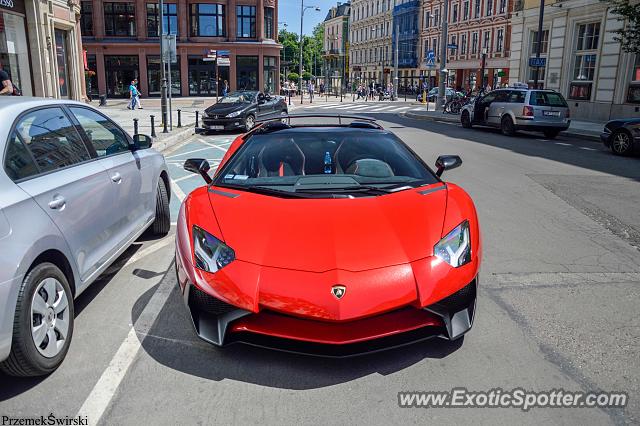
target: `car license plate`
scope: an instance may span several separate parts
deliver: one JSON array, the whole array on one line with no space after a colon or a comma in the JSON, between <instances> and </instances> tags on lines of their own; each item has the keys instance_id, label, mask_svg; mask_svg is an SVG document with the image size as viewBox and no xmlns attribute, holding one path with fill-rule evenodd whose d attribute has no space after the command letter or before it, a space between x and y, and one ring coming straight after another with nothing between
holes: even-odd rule
<instances>
[{"instance_id":1,"label":"car license plate","mask_svg":"<svg viewBox=\"0 0 640 426\"><path fill-rule=\"evenodd\" d=\"M214 125L210 127L214 130L224 130L224 126L220 125Z\"/></svg>"},{"instance_id":2,"label":"car license plate","mask_svg":"<svg viewBox=\"0 0 640 426\"><path fill-rule=\"evenodd\" d=\"M558 117L560 116L560 112L558 111L543 111L543 115L545 116Z\"/></svg>"}]
</instances>

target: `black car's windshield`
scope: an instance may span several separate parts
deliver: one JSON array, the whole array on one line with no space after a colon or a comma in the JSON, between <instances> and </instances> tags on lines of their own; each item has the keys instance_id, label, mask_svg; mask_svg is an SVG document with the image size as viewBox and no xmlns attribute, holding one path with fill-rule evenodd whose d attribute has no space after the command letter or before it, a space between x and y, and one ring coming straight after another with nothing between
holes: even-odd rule
<instances>
[{"instance_id":1,"label":"black car's windshield","mask_svg":"<svg viewBox=\"0 0 640 426\"><path fill-rule=\"evenodd\" d=\"M219 103L248 103L253 102L256 93L250 92L233 92L225 97L219 100Z\"/></svg>"},{"instance_id":2,"label":"black car's windshield","mask_svg":"<svg viewBox=\"0 0 640 426\"><path fill-rule=\"evenodd\" d=\"M329 128L289 129L267 134L254 134L231 159L216 179L216 185L260 191L268 189L271 195L274 191L314 195L323 194L349 196L378 195L437 182L432 172L392 134L374 130Z\"/></svg>"}]
</instances>

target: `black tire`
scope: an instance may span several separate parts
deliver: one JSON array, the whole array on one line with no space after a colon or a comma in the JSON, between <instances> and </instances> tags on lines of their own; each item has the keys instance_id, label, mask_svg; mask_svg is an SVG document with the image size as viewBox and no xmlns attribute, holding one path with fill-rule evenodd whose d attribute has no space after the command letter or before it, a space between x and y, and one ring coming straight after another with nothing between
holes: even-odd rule
<instances>
[{"instance_id":1,"label":"black tire","mask_svg":"<svg viewBox=\"0 0 640 426\"><path fill-rule=\"evenodd\" d=\"M512 120L509 116L504 116L501 120L501 129L503 134L507 136L512 136L516 133L514 124Z\"/></svg>"},{"instance_id":2,"label":"black tire","mask_svg":"<svg viewBox=\"0 0 640 426\"><path fill-rule=\"evenodd\" d=\"M470 117L470 113L466 110L464 110L461 115L461 123L463 128L467 128L468 129L472 128L472 123Z\"/></svg>"},{"instance_id":3,"label":"black tire","mask_svg":"<svg viewBox=\"0 0 640 426\"><path fill-rule=\"evenodd\" d=\"M459 114L461 109L461 104L459 103L461 102L455 101L451 104L450 108L450 112L453 114Z\"/></svg>"},{"instance_id":4,"label":"black tire","mask_svg":"<svg viewBox=\"0 0 640 426\"><path fill-rule=\"evenodd\" d=\"M631 134L627 130L623 129L616 129L610 137L610 145L611 151L616 155L623 156L627 156L631 154L633 150L633 140Z\"/></svg>"},{"instance_id":5,"label":"black tire","mask_svg":"<svg viewBox=\"0 0 640 426\"><path fill-rule=\"evenodd\" d=\"M34 267L25 277L19 291L13 325L13 336L10 355L6 360L0 363L0 370L12 376L37 376L46 375L56 370L65 358L73 335L74 317L73 296L67 279L61 270L52 263L44 262ZM69 329L63 346L58 354L50 358L43 356L37 349L31 334L31 328L33 320L31 313L31 303L38 285L47 278L54 278L61 283L68 300L69 318Z\"/></svg>"},{"instance_id":6,"label":"black tire","mask_svg":"<svg viewBox=\"0 0 640 426\"><path fill-rule=\"evenodd\" d=\"M546 139L554 139L559 135L560 131L556 130L545 130L543 133Z\"/></svg>"},{"instance_id":7,"label":"black tire","mask_svg":"<svg viewBox=\"0 0 640 426\"><path fill-rule=\"evenodd\" d=\"M281 118L282 116L281 120L284 124L288 124L289 120L288 117L287 119L288 114L287 110L282 110L280 114Z\"/></svg>"},{"instance_id":8,"label":"black tire","mask_svg":"<svg viewBox=\"0 0 640 426\"><path fill-rule=\"evenodd\" d=\"M247 132L251 130L254 126L255 124L255 116L252 114L248 114L246 118L245 116L244 125L245 129Z\"/></svg>"},{"instance_id":9,"label":"black tire","mask_svg":"<svg viewBox=\"0 0 640 426\"><path fill-rule=\"evenodd\" d=\"M155 219L152 226L152 231L155 236L163 236L167 235L170 229L170 212L168 195L164 180L165 179L159 178L156 199L156 204Z\"/></svg>"}]
</instances>

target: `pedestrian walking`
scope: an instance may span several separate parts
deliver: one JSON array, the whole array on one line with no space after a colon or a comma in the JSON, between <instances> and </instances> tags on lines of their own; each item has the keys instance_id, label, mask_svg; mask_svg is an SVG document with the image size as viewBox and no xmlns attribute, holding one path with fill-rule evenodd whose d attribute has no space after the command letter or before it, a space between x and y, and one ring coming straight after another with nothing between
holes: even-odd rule
<instances>
[{"instance_id":1,"label":"pedestrian walking","mask_svg":"<svg viewBox=\"0 0 640 426\"><path fill-rule=\"evenodd\" d=\"M5 96L10 96L14 94L14 88L8 73L2 68L2 64L0 62L0 95Z\"/></svg>"},{"instance_id":2,"label":"pedestrian walking","mask_svg":"<svg viewBox=\"0 0 640 426\"><path fill-rule=\"evenodd\" d=\"M137 79L136 81L135 79L131 81L129 88L130 101L128 106L127 104L127 108L131 110L135 110L137 105L139 105L139 92L136 86Z\"/></svg>"},{"instance_id":3,"label":"pedestrian walking","mask_svg":"<svg viewBox=\"0 0 640 426\"><path fill-rule=\"evenodd\" d=\"M222 96L225 97L228 95L229 88L229 84L227 80L224 80L223 85Z\"/></svg>"}]
</instances>

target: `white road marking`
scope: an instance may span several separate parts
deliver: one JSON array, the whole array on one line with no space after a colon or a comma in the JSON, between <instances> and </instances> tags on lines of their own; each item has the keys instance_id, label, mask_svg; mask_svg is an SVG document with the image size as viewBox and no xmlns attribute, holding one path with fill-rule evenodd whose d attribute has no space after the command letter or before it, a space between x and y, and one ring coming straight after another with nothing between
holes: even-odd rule
<instances>
[{"instance_id":1,"label":"white road marking","mask_svg":"<svg viewBox=\"0 0 640 426\"><path fill-rule=\"evenodd\" d=\"M207 147L205 148L201 148L185 152L179 153L180 154L175 154L168 156L165 157L166 160L173 158L189 154L205 150L209 150L210 148L211 147Z\"/></svg>"},{"instance_id":2,"label":"white road marking","mask_svg":"<svg viewBox=\"0 0 640 426\"><path fill-rule=\"evenodd\" d=\"M555 142L556 145L567 146L571 146L571 144L559 142Z\"/></svg>"},{"instance_id":3,"label":"white road marking","mask_svg":"<svg viewBox=\"0 0 640 426\"><path fill-rule=\"evenodd\" d=\"M172 190L181 202L186 198L186 195L173 179L171 179L171 186Z\"/></svg>"},{"instance_id":4,"label":"white road marking","mask_svg":"<svg viewBox=\"0 0 640 426\"><path fill-rule=\"evenodd\" d=\"M382 108L376 108L369 111L374 112L382 111L388 109L396 107L393 105L387 105L389 106L380 107Z\"/></svg>"},{"instance_id":5,"label":"white road marking","mask_svg":"<svg viewBox=\"0 0 640 426\"><path fill-rule=\"evenodd\" d=\"M138 332L143 340L148 334L158 315L172 291L175 284L173 280L165 279L160 285L120 346L113 358L84 402L77 416L86 417L90 426L97 425L108 407L122 381L137 355L141 347L141 342L137 336Z\"/></svg>"},{"instance_id":6,"label":"white road marking","mask_svg":"<svg viewBox=\"0 0 640 426\"><path fill-rule=\"evenodd\" d=\"M179 178L173 179L173 182L177 183L181 181L199 176L194 173L192 173L187 175L186 175Z\"/></svg>"},{"instance_id":7,"label":"white road marking","mask_svg":"<svg viewBox=\"0 0 640 426\"><path fill-rule=\"evenodd\" d=\"M588 147L579 147L579 149L591 151L597 151L596 149Z\"/></svg>"},{"instance_id":8,"label":"white road marking","mask_svg":"<svg viewBox=\"0 0 640 426\"><path fill-rule=\"evenodd\" d=\"M389 111L387 112L398 112L403 111L410 108L411 107L398 107L400 108L396 108Z\"/></svg>"},{"instance_id":9,"label":"white road marking","mask_svg":"<svg viewBox=\"0 0 640 426\"><path fill-rule=\"evenodd\" d=\"M226 148L221 147L217 145L207 142L201 139L198 139L198 141L208 146L216 148L220 150L221 150L226 153L228 149Z\"/></svg>"}]
</instances>

